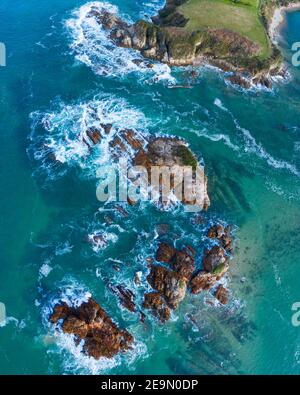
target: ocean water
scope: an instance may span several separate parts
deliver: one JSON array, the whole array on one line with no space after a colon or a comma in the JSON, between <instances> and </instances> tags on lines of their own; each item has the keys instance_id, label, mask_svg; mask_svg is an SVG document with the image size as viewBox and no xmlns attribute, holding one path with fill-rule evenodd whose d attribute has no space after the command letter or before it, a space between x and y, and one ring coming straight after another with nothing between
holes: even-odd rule
<instances>
[{"instance_id":1,"label":"ocean water","mask_svg":"<svg viewBox=\"0 0 300 395\"><path fill-rule=\"evenodd\" d=\"M132 51L114 47L103 32L84 17L91 4L81 0L21 1L2 0L0 6L0 39L7 47L7 67L0 68L1 227L0 302L6 305L6 320L0 328L0 374L87 374L186 373L211 374L300 373L300 329L291 324L293 303L300 301L299 279L300 275L300 120L300 71L291 64L291 45L299 40L300 12L288 12L280 40L291 76L288 82L278 81L272 91L261 89L244 92L225 83L222 73L210 68L198 68L196 78L190 68L172 69L157 63L152 70L137 66L131 61L141 57ZM95 169L108 161L107 147L102 145L90 155L76 138L91 121L91 108L105 121L113 122L116 127L130 127L146 134L171 134L185 138L193 150L205 163L212 206L199 223L195 223L195 216L178 208L163 212L153 205L144 203L135 208L127 207L128 217L122 217L109 205L103 206L97 201ZM168 323L162 325L149 318L144 325L139 322L139 317L124 310L107 287L108 283L124 283L136 292L139 303L146 289L147 257L153 255L159 239L173 239L178 247L190 242L197 250L197 263L207 241L204 236L207 223L216 220L235 225L236 248L227 283L231 292L230 303L225 308L208 302L213 300L209 293L198 296L188 295ZM95 361L84 356L69 337L54 333L47 320L51 307L59 299L83 300L91 294L119 325L125 327L136 337L133 351L114 359ZM129 21L152 17L165 1L112 0L101 5L117 12ZM87 236L102 231L107 243L93 248L86 242ZM136 289L132 280L138 270L142 276L142 286ZM58 155L62 164L53 163L49 157L50 150ZM192 85L191 89L170 89L175 85ZM162 236L161 224L168 224L168 233ZM115 222L109 226L104 220L111 216ZM120 273L112 269L115 264L121 267Z\"/></svg>"}]
</instances>

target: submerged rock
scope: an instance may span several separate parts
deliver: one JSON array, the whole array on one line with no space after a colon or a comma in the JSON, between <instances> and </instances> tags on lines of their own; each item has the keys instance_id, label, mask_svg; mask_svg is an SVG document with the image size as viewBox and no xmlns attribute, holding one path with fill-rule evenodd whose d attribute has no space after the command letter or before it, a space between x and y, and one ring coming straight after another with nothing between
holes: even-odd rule
<instances>
[{"instance_id":1,"label":"submerged rock","mask_svg":"<svg viewBox=\"0 0 300 395\"><path fill-rule=\"evenodd\" d=\"M135 295L131 290L127 289L122 285L116 285L118 286L110 285L109 286L113 293L115 293L120 301L121 305L128 310L132 312L136 312L136 306L134 301L135 299Z\"/></svg>"},{"instance_id":2,"label":"submerged rock","mask_svg":"<svg viewBox=\"0 0 300 395\"><path fill-rule=\"evenodd\" d=\"M91 298L87 302L83 302L80 306L70 306L63 302L55 306L49 319L52 324L56 324L65 333L74 335L77 342L84 340L83 349L83 353L96 359L103 357L111 358L120 352L124 352L130 349L134 339L132 335L126 330L119 329L115 323L111 320L107 314L96 301Z\"/></svg>"}]
</instances>

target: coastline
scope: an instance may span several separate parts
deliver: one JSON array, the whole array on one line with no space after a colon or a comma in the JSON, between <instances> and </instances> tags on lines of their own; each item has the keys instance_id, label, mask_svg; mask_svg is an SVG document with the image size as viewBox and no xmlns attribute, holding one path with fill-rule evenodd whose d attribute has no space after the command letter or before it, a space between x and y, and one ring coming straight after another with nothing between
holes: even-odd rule
<instances>
[{"instance_id":1,"label":"coastline","mask_svg":"<svg viewBox=\"0 0 300 395\"><path fill-rule=\"evenodd\" d=\"M277 39L279 35L281 26L285 21L285 14L290 11L295 11L300 10L300 2L292 4L290 4L287 6L283 6L275 9L270 23L268 31L270 39L273 44L277 45L278 43Z\"/></svg>"}]
</instances>

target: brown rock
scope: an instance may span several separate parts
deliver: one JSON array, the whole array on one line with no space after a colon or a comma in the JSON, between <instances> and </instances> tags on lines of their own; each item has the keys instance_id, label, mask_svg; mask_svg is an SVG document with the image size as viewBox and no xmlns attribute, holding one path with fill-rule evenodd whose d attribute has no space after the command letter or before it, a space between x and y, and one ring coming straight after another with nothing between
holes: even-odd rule
<instances>
[{"instance_id":1,"label":"brown rock","mask_svg":"<svg viewBox=\"0 0 300 395\"><path fill-rule=\"evenodd\" d=\"M89 128L86 132L87 135L94 145L98 144L101 140L102 137L100 131L98 129L94 128Z\"/></svg>"},{"instance_id":2,"label":"brown rock","mask_svg":"<svg viewBox=\"0 0 300 395\"><path fill-rule=\"evenodd\" d=\"M70 307L63 303L56 305L50 318L50 322L57 324L59 320L63 320L61 328L64 333L73 334L76 341L80 340L84 340L83 351L86 355L99 359L101 357L111 358L118 353L126 351L129 349L134 339L126 330L120 330L114 322L109 318L104 310L91 298L87 302L83 302L80 306L74 306Z\"/></svg>"},{"instance_id":3,"label":"brown rock","mask_svg":"<svg viewBox=\"0 0 300 395\"><path fill-rule=\"evenodd\" d=\"M215 297L218 299L220 303L224 305L228 303L229 295L229 291L222 285L220 285L217 289L216 294L215 292Z\"/></svg>"},{"instance_id":4,"label":"brown rock","mask_svg":"<svg viewBox=\"0 0 300 395\"><path fill-rule=\"evenodd\" d=\"M125 288L124 286L120 285L115 286L111 285L109 286L113 293L115 293L120 301L123 307L132 312L136 312L136 306L134 301L135 299L135 295L132 291Z\"/></svg>"},{"instance_id":5,"label":"brown rock","mask_svg":"<svg viewBox=\"0 0 300 395\"><path fill-rule=\"evenodd\" d=\"M195 262L193 257L188 252L188 250L179 251L177 250L173 258L172 263L172 268L179 274L180 278L185 279L183 280L189 281L192 275L195 270Z\"/></svg>"},{"instance_id":6,"label":"brown rock","mask_svg":"<svg viewBox=\"0 0 300 395\"><path fill-rule=\"evenodd\" d=\"M171 313L170 309L166 304L161 294L157 292L153 292L149 293L144 294L144 300L143 307L147 309L151 309L152 310L154 315L159 318L161 322L164 322L170 319Z\"/></svg>"},{"instance_id":7,"label":"brown rock","mask_svg":"<svg viewBox=\"0 0 300 395\"><path fill-rule=\"evenodd\" d=\"M204 254L203 264L204 270L208 272L212 272L218 267L223 264L227 262L228 258L225 251L222 247L219 246L215 246L209 250L206 250Z\"/></svg>"},{"instance_id":8,"label":"brown rock","mask_svg":"<svg viewBox=\"0 0 300 395\"><path fill-rule=\"evenodd\" d=\"M156 259L159 263L160 262L170 263L172 260L176 251L176 249L165 243L161 243L159 246L159 247L156 254Z\"/></svg>"},{"instance_id":9,"label":"brown rock","mask_svg":"<svg viewBox=\"0 0 300 395\"><path fill-rule=\"evenodd\" d=\"M52 314L49 319L51 323L56 324L59 320L63 319L63 320L70 314L71 310L71 308L65 303L60 304L62 305L57 305L55 306Z\"/></svg>"},{"instance_id":10,"label":"brown rock","mask_svg":"<svg viewBox=\"0 0 300 395\"><path fill-rule=\"evenodd\" d=\"M147 280L152 287L152 288L161 293L164 297L169 307L173 309L176 309L181 301L184 299L186 292L187 285L185 280L176 272L165 268L161 266L152 265L149 275L147 276Z\"/></svg>"},{"instance_id":11,"label":"brown rock","mask_svg":"<svg viewBox=\"0 0 300 395\"><path fill-rule=\"evenodd\" d=\"M201 271L196 274L192 279L189 284L190 289L193 294L197 294L201 292L201 291L208 290L213 286L217 283L216 282L220 280L228 270L228 266L224 265L218 273L210 273L205 271Z\"/></svg>"}]
</instances>

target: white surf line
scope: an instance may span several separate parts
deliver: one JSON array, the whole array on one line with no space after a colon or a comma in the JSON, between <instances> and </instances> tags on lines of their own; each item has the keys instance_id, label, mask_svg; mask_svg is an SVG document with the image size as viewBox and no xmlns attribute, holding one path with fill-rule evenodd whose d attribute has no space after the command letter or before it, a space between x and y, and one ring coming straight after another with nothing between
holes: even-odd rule
<instances>
[{"instance_id":1,"label":"white surf line","mask_svg":"<svg viewBox=\"0 0 300 395\"><path fill-rule=\"evenodd\" d=\"M300 2L296 3L294 3L287 6L283 6L275 9L268 31L269 31L269 36L271 40L274 44L278 44L277 40L280 30L281 25L282 25L285 20L286 12L292 10L300 10Z\"/></svg>"}]
</instances>

